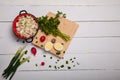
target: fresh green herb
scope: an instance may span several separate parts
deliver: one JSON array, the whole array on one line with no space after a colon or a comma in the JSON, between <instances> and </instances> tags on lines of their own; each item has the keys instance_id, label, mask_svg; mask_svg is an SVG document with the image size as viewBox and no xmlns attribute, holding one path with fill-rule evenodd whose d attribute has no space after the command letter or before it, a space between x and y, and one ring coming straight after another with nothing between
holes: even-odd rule
<instances>
[{"instance_id":1,"label":"fresh green herb","mask_svg":"<svg viewBox=\"0 0 120 80\"><path fill-rule=\"evenodd\" d=\"M61 60L57 59L58 62Z\"/></svg>"},{"instance_id":2,"label":"fresh green herb","mask_svg":"<svg viewBox=\"0 0 120 80\"><path fill-rule=\"evenodd\" d=\"M30 61L31 60L26 61L29 63Z\"/></svg>"},{"instance_id":3,"label":"fresh green herb","mask_svg":"<svg viewBox=\"0 0 120 80\"><path fill-rule=\"evenodd\" d=\"M72 61L72 58L69 60Z\"/></svg>"},{"instance_id":4,"label":"fresh green herb","mask_svg":"<svg viewBox=\"0 0 120 80\"><path fill-rule=\"evenodd\" d=\"M60 55L61 53L62 52L58 51L57 50L56 55Z\"/></svg>"},{"instance_id":5,"label":"fresh green herb","mask_svg":"<svg viewBox=\"0 0 120 80\"><path fill-rule=\"evenodd\" d=\"M72 66L75 67L75 65Z\"/></svg>"},{"instance_id":6,"label":"fresh green herb","mask_svg":"<svg viewBox=\"0 0 120 80\"><path fill-rule=\"evenodd\" d=\"M65 66L63 65L59 66L62 68Z\"/></svg>"},{"instance_id":7,"label":"fresh green herb","mask_svg":"<svg viewBox=\"0 0 120 80\"><path fill-rule=\"evenodd\" d=\"M43 45L40 46L43 47Z\"/></svg>"},{"instance_id":8,"label":"fresh green herb","mask_svg":"<svg viewBox=\"0 0 120 80\"><path fill-rule=\"evenodd\" d=\"M35 64L36 67L38 67L38 64Z\"/></svg>"},{"instance_id":9,"label":"fresh green herb","mask_svg":"<svg viewBox=\"0 0 120 80\"><path fill-rule=\"evenodd\" d=\"M58 24L59 26L60 22L59 18L62 17L66 17L64 13L63 15L63 13L58 11L58 12L55 17L50 17L50 18L47 16L38 17L37 19L39 27L43 32L47 35L51 34L56 37L57 36L61 37L63 40L68 41L70 40L70 36L67 35L63 33L58 29Z\"/></svg>"},{"instance_id":10,"label":"fresh green herb","mask_svg":"<svg viewBox=\"0 0 120 80\"><path fill-rule=\"evenodd\" d=\"M25 60L25 58L22 59Z\"/></svg>"},{"instance_id":11,"label":"fresh green herb","mask_svg":"<svg viewBox=\"0 0 120 80\"><path fill-rule=\"evenodd\" d=\"M25 43L24 39L22 42Z\"/></svg>"},{"instance_id":12,"label":"fresh green herb","mask_svg":"<svg viewBox=\"0 0 120 80\"><path fill-rule=\"evenodd\" d=\"M52 56L49 58L52 59Z\"/></svg>"},{"instance_id":13,"label":"fresh green herb","mask_svg":"<svg viewBox=\"0 0 120 80\"><path fill-rule=\"evenodd\" d=\"M53 66L49 65L49 69L50 68Z\"/></svg>"},{"instance_id":14,"label":"fresh green herb","mask_svg":"<svg viewBox=\"0 0 120 80\"><path fill-rule=\"evenodd\" d=\"M77 62L77 65L79 65L81 64Z\"/></svg>"},{"instance_id":15,"label":"fresh green herb","mask_svg":"<svg viewBox=\"0 0 120 80\"><path fill-rule=\"evenodd\" d=\"M59 11L57 11L56 17L61 17L66 18L66 14L63 13Z\"/></svg>"},{"instance_id":16,"label":"fresh green herb","mask_svg":"<svg viewBox=\"0 0 120 80\"><path fill-rule=\"evenodd\" d=\"M10 62L10 64L8 66L4 71L3 74L2 74L3 78L7 79L9 77L9 80L11 80L15 73L15 74L19 66L21 65L30 59L30 58L29 56L23 59L23 56L27 53L27 50L26 51L23 51L25 47L20 48L18 50ZM22 51L23 51L23 52Z\"/></svg>"},{"instance_id":17,"label":"fresh green herb","mask_svg":"<svg viewBox=\"0 0 120 80\"><path fill-rule=\"evenodd\" d=\"M65 53L65 51L62 52Z\"/></svg>"},{"instance_id":18,"label":"fresh green herb","mask_svg":"<svg viewBox=\"0 0 120 80\"><path fill-rule=\"evenodd\" d=\"M74 61L71 62L74 63Z\"/></svg>"},{"instance_id":19,"label":"fresh green herb","mask_svg":"<svg viewBox=\"0 0 120 80\"><path fill-rule=\"evenodd\" d=\"M76 59L76 57L73 58Z\"/></svg>"},{"instance_id":20,"label":"fresh green herb","mask_svg":"<svg viewBox=\"0 0 120 80\"><path fill-rule=\"evenodd\" d=\"M60 69L60 67L57 68Z\"/></svg>"},{"instance_id":21,"label":"fresh green herb","mask_svg":"<svg viewBox=\"0 0 120 80\"><path fill-rule=\"evenodd\" d=\"M64 45L64 43L60 43L63 45Z\"/></svg>"},{"instance_id":22,"label":"fresh green herb","mask_svg":"<svg viewBox=\"0 0 120 80\"><path fill-rule=\"evenodd\" d=\"M24 54L27 55L27 52Z\"/></svg>"},{"instance_id":23,"label":"fresh green herb","mask_svg":"<svg viewBox=\"0 0 120 80\"><path fill-rule=\"evenodd\" d=\"M38 41L34 42L37 43L38 43Z\"/></svg>"},{"instance_id":24,"label":"fresh green herb","mask_svg":"<svg viewBox=\"0 0 120 80\"><path fill-rule=\"evenodd\" d=\"M66 61L66 64L68 64L68 61Z\"/></svg>"},{"instance_id":25,"label":"fresh green herb","mask_svg":"<svg viewBox=\"0 0 120 80\"><path fill-rule=\"evenodd\" d=\"M66 14L63 14L63 18L66 18Z\"/></svg>"},{"instance_id":26,"label":"fresh green herb","mask_svg":"<svg viewBox=\"0 0 120 80\"><path fill-rule=\"evenodd\" d=\"M43 57L46 57L46 55L43 55Z\"/></svg>"},{"instance_id":27,"label":"fresh green herb","mask_svg":"<svg viewBox=\"0 0 120 80\"><path fill-rule=\"evenodd\" d=\"M57 66L54 66L55 69L57 69Z\"/></svg>"},{"instance_id":28,"label":"fresh green herb","mask_svg":"<svg viewBox=\"0 0 120 80\"><path fill-rule=\"evenodd\" d=\"M69 67L68 65L68 69L71 69L70 65Z\"/></svg>"}]
</instances>

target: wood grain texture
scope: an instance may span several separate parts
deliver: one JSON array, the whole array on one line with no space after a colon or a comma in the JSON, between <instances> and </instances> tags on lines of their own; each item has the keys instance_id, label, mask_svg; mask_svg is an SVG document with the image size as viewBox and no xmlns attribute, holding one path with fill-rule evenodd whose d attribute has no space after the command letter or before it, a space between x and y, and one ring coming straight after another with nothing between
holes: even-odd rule
<instances>
[{"instance_id":1,"label":"wood grain texture","mask_svg":"<svg viewBox=\"0 0 120 80\"><path fill-rule=\"evenodd\" d=\"M34 6L39 5L57 5L55 6L60 5L72 5L70 6L79 5L84 5L82 6L87 5L87 6L94 5L119 5L120 3L120 1L118 0L73 0L75 1L71 0L65 0L67 1L61 0L51 0L53 1L49 0L28 0L30 1L24 0L17 1L11 0L2 0L0 4L1 5L36 5Z\"/></svg>"},{"instance_id":2,"label":"wood grain texture","mask_svg":"<svg viewBox=\"0 0 120 80\"><path fill-rule=\"evenodd\" d=\"M77 54L73 53L69 54L65 54L65 55L64 59L61 59L59 63L58 61L57 65L55 62L56 62L58 58L54 57L53 55L46 53L47 55L45 56L47 57L43 57L43 56L45 53L39 52L35 58L32 54L31 57L30 62L28 63L26 63L19 68L19 70L24 71L54 71L58 70L59 72L59 70L64 71L70 71L67 68L67 66L69 66L72 68L70 69L74 71L79 70L77 71L82 70L119 70L120 68L120 64L119 60L120 54ZM2 72L8 64L10 60L13 56L14 55L1 55L0 58L1 61L2 59L3 63L0 63L0 71ZM64 65L64 67L60 69L55 69L54 66L57 66L58 67L62 65ZM74 60L74 63L72 63L68 60L72 58L73 58L76 57L76 60ZM45 66L40 66L40 64L43 60L45 62ZM67 59L69 62L69 64L64 63L66 62ZM54 59L50 59L51 55L53 58ZM38 67L35 66L35 64L38 64ZM49 66L50 65L53 67L49 68ZM81 65L77 65L77 61L79 64ZM31 52L27 53L30 54L30 53ZM72 66L75 65L75 67Z\"/></svg>"},{"instance_id":3,"label":"wood grain texture","mask_svg":"<svg viewBox=\"0 0 120 80\"><path fill-rule=\"evenodd\" d=\"M92 21L97 22L107 22L105 21L109 22L113 21L114 22L120 22L120 6L92 6L86 7L88 6L0 6L0 10L2 10L0 17L1 18L0 21L13 21L15 17L19 14L19 11L24 9L28 11L28 13L31 13L37 17L44 15L45 15L50 11L54 13L58 12L56 11L61 11L67 14L67 18L70 20L74 21L91 22L91 21L94 22ZM9 16L8 14L9 12ZM7 17L4 17L5 16Z\"/></svg>"},{"instance_id":4,"label":"wood grain texture","mask_svg":"<svg viewBox=\"0 0 120 80\"><path fill-rule=\"evenodd\" d=\"M60 79L64 80L62 79L71 80L75 80L73 79L78 80L115 80L113 79L119 80L120 78L117 76L120 76L120 71L108 70L107 71L103 70L82 70L78 71L49 71L49 73L46 71L29 71L31 72L27 71L29 72L24 71L26 72L21 72L21 71L16 73L14 77L13 76L13 80L19 79L20 80L28 79L31 80L37 80L35 79L39 80L37 79L42 80L40 79L45 80L46 80L46 77L52 80L54 79L55 80L62 80ZM70 75L74 75L74 77L72 76ZM29 77L32 76L31 78ZM61 78L58 78L59 77Z\"/></svg>"},{"instance_id":5,"label":"wood grain texture","mask_svg":"<svg viewBox=\"0 0 120 80\"><path fill-rule=\"evenodd\" d=\"M120 26L119 28L120 23L118 22L107 23L101 22L103 23L99 22L91 23L92 22L88 23L83 23L85 22L81 23L81 22L79 23L81 26L78 30L74 38L73 39L73 40L68 48L67 53L66 51L67 55L69 53L75 52L76 53L89 53L87 52L93 53L91 52L95 53L99 53L103 54L107 52L111 54L112 53L119 53L120 51L120 30L119 32ZM14 51L18 49L17 48L23 45L27 45L28 44L23 44L22 41L18 42L17 43L17 38L15 36L12 31L12 26L11 22L9 23L0 23L1 27L2 27L4 28L0 29L0 34L3 34L1 35L0 36L1 36L0 43L2 47L0 47L0 49L1 53L0 54L9 54L13 54ZM28 45L30 45L29 43ZM41 50L40 48L39 50ZM15 46L17 47L14 47Z\"/></svg>"},{"instance_id":6,"label":"wood grain texture","mask_svg":"<svg viewBox=\"0 0 120 80\"><path fill-rule=\"evenodd\" d=\"M78 23L80 25L80 29L79 27L74 37L75 38L112 38L110 37L116 38L120 37L120 30L119 32L120 28L120 22L75 22ZM0 29L1 38L5 38L3 37L8 38L4 36L10 35L9 36L11 35L14 36L12 30L12 22L0 22L0 27L2 27L2 29ZM10 33L12 34L9 34ZM3 34L5 35L2 35Z\"/></svg>"},{"instance_id":7,"label":"wood grain texture","mask_svg":"<svg viewBox=\"0 0 120 80\"><path fill-rule=\"evenodd\" d=\"M55 65L55 61L58 59L52 55L44 52L40 49L37 48L38 52L37 58L33 56L29 50L29 54L31 57L31 59L30 63L26 63L19 68L13 79L14 80L37 80L35 79L46 80L48 79L53 80L65 80L63 79L70 80L120 80L120 48L120 0L56 0L51 1L49 0L28 0L30 1L24 0L17 1L11 0L4 0L0 1L0 11L1 9L0 18L0 74L6 66L7 66L10 60L13 56L15 52L18 48L22 46L27 45L26 49L30 50L33 46L34 45L28 44L23 44L22 41L16 42L16 38L13 33L12 30L12 22L17 15L18 15L19 11L24 9L33 14L36 16L41 16L46 14L50 11L55 13L55 12L59 10L64 12L67 14L67 18L73 21L74 21L80 25L80 27L74 37L65 55L65 58L58 65L64 64L64 61L75 56L77 59L76 61L80 63L80 65L75 67L70 70L67 70L67 68L61 69L60 70L50 69L48 67L49 64ZM41 60L46 62L46 66L42 67L40 66L37 68L35 67L35 63L40 64ZM41 57L45 54L48 56L45 58ZM50 61L49 59L51 56L54 58ZM72 64L69 65L72 66Z\"/></svg>"}]
</instances>

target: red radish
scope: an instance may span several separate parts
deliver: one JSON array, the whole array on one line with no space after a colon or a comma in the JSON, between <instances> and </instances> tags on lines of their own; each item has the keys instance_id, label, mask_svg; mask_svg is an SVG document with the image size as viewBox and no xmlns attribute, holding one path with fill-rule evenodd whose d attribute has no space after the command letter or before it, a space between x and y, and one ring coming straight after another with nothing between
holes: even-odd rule
<instances>
[{"instance_id":1,"label":"red radish","mask_svg":"<svg viewBox=\"0 0 120 80\"><path fill-rule=\"evenodd\" d=\"M41 42L44 42L46 38L45 36L41 36L40 39Z\"/></svg>"},{"instance_id":2,"label":"red radish","mask_svg":"<svg viewBox=\"0 0 120 80\"><path fill-rule=\"evenodd\" d=\"M37 51L35 47L32 47L31 50L32 54L35 56L37 52Z\"/></svg>"},{"instance_id":3,"label":"red radish","mask_svg":"<svg viewBox=\"0 0 120 80\"><path fill-rule=\"evenodd\" d=\"M41 62L41 66L44 66L45 64L45 62Z\"/></svg>"}]
</instances>

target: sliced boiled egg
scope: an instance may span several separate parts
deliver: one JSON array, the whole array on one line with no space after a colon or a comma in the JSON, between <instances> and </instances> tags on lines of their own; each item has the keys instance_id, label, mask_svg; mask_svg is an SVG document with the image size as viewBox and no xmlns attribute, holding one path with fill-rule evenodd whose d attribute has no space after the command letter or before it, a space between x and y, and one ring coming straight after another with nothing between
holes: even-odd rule
<instances>
[{"instance_id":1,"label":"sliced boiled egg","mask_svg":"<svg viewBox=\"0 0 120 80\"><path fill-rule=\"evenodd\" d=\"M57 42L54 44L54 48L58 51L64 50L63 49L63 45L61 43Z\"/></svg>"},{"instance_id":2,"label":"sliced boiled egg","mask_svg":"<svg viewBox=\"0 0 120 80\"><path fill-rule=\"evenodd\" d=\"M45 49L46 51L50 51L53 47L53 43L51 42L46 42L45 45Z\"/></svg>"}]
</instances>

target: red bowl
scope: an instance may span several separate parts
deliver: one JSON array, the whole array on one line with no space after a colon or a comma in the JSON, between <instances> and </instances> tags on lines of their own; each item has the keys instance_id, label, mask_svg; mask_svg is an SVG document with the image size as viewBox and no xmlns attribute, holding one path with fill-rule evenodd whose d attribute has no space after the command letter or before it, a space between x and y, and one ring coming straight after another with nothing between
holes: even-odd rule
<instances>
[{"instance_id":1,"label":"red bowl","mask_svg":"<svg viewBox=\"0 0 120 80\"><path fill-rule=\"evenodd\" d=\"M21 39L29 39L29 38L33 37L32 35L31 37L27 38L23 36L22 36L18 33L18 31L16 30L17 28L16 28L16 24L22 16L31 16L35 21L37 23L37 20L36 17L33 15L28 13L28 14L26 10L22 10L22 11L20 11L19 15L14 19L14 21L13 21L13 31L16 36ZM36 33L37 33L37 30ZM23 12L24 12L24 13ZM35 35L34 36L35 36Z\"/></svg>"}]
</instances>

